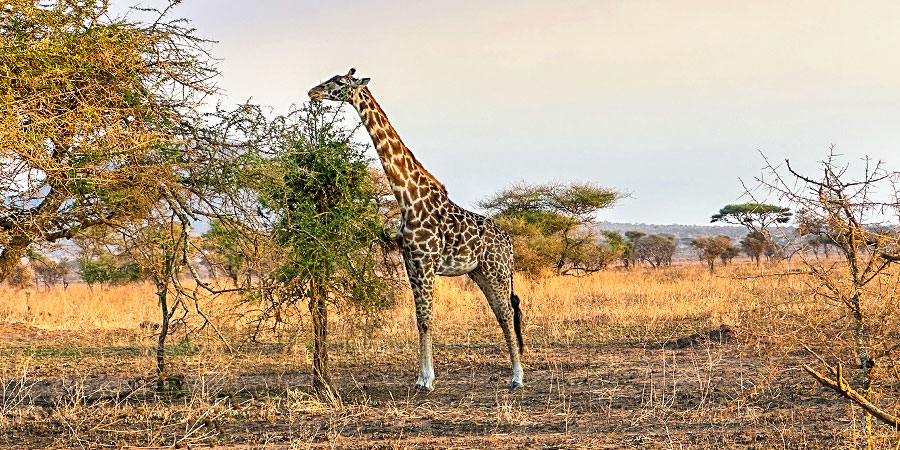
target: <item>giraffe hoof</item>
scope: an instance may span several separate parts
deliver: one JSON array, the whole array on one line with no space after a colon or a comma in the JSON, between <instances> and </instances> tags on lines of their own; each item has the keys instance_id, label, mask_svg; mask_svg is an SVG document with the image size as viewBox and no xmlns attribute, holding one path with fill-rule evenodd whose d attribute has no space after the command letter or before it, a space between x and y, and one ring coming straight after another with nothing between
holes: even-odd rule
<instances>
[{"instance_id":1,"label":"giraffe hoof","mask_svg":"<svg viewBox=\"0 0 900 450\"><path fill-rule=\"evenodd\" d=\"M509 385L509 389L512 390L521 389L519 388L524 388L524 385L521 383L517 381L512 381Z\"/></svg>"},{"instance_id":2,"label":"giraffe hoof","mask_svg":"<svg viewBox=\"0 0 900 450\"><path fill-rule=\"evenodd\" d=\"M430 392L434 390L433 386L428 386L421 384L416 384L414 389L418 392L426 393Z\"/></svg>"}]
</instances>

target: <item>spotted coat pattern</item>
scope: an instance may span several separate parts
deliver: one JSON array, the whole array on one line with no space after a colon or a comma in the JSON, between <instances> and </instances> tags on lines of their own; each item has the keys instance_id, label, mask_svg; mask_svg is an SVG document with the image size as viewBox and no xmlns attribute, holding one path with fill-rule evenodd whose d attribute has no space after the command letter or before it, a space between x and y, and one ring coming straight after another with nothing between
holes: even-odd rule
<instances>
[{"instance_id":1,"label":"spotted coat pattern","mask_svg":"<svg viewBox=\"0 0 900 450\"><path fill-rule=\"evenodd\" d=\"M450 276L468 275L482 290L502 329L511 359L513 373L510 388L523 386L523 372L519 358L523 349L520 326L521 316L519 301L512 288L512 271L513 253L510 238L489 219L464 209L451 201L444 186L420 164L402 141L367 87L368 79L359 80L353 77L355 71L334 77L309 91L312 100L333 100L350 102L358 112L372 139L401 211L401 221L397 237L415 302L419 344L419 370L415 388L432 391L434 378L432 355L433 289L435 275Z\"/></svg>"}]
</instances>

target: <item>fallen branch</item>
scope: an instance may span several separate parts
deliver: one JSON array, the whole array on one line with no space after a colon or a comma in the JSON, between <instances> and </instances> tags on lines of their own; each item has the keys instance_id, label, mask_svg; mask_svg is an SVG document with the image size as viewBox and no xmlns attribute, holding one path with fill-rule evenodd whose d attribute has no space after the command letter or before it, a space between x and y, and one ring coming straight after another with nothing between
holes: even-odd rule
<instances>
[{"instance_id":1,"label":"fallen branch","mask_svg":"<svg viewBox=\"0 0 900 450\"><path fill-rule=\"evenodd\" d=\"M744 276L730 275L724 275L716 276L716 278L725 279L748 280L760 278L765 278L786 276L801 275L809 275L814 273L811 271L797 269L788 272L784 272L766 273L759 275L748 275Z\"/></svg>"},{"instance_id":2,"label":"fallen branch","mask_svg":"<svg viewBox=\"0 0 900 450\"><path fill-rule=\"evenodd\" d=\"M850 387L848 383L842 378L842 367L838 363L837 372L837 381L833 381L824 375L816 371L807 365L802 366L805 370L824 386L829 387L860 406L865 410L885 423L896 429L900 429L900 418L884 411L869 401L863 396Z\"/></svg>"}]
</instances>

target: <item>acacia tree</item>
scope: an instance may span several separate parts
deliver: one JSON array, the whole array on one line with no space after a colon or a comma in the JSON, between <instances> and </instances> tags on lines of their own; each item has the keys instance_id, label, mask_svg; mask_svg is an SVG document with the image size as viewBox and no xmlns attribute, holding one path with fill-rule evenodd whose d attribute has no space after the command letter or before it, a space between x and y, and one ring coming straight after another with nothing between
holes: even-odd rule
<instances>
[{"instance_id":1,"label":"acacia tree","mask_svg":"<svg viewBox=\"0 0 900 450\"><path fill-rule=\"evenodd\" d=\"M634 257L647 263L653 268L658 268L664 266L670 265L676 248L676 244L673 236L667 236L654 234L641 237L634 243Z\"/></svg>"},{"instance_id":2,"label":"acacia tree","mask_svg":"<svg viewBox=\"0 0 900 450\"><path fill-rule=\"evenodd\" d=\"M602 233L607 245L613 253L622 263L626 269L630 267L633 259L634 242L622 236L622 234L616 231L603 231Z\"/></svg>"},{"instance_id":3,"label":"acacia tree","mask_svg":"<svg viewBox=\"0 0 900 450\"><path fill-rule=\"evenodd\" d=\"M328 365L327 338L328 303L348 303L361 308L382 308L389 304L393 274L379 273L377 256L393 248L392 230L387 227L378 199L378 189L369 173L368 161L359 146L351 142L352 130L343 129L334 118L334 109L313 102L295 113L296 123L284 130L276 156L260 159L259 164L267 167L268 176L257 181L261 210L269 224L273 241L282 251L282 262L272 273L266 292L269 310L275 312L301 301L306 302L313 323L313 387L322 399L339 404L340 398L331 381Z\"/></svg>"},{"instance_id":4,"label":"acacia tree","mask_svg":"<svg viewBox=\"0 0 900 450\"><path fill-rule=\"evenodd\" d=\"M741 241L741 248L751 259L755 260L757 266L759 266L761 257L766 251L767 247L769 246L769 242L765 235L755 230L749 232Z\"/></svg>"},{"instance_id":5,"label":"acacia tree","mask_svg":"<svg viewBox=\"0 0 900 450\"><path fill-rule=\"evenodd\" d=\"M767 162L766 172L759 179L763 187L804 212L808 219L823 226L806 228L808 233L826 238L841 255L843 264L809 257L806 239L790 242L810 277L812 293L822 302L822 309L817 309L798 319L795 327L799 330L815 324L806 347L824 366L826 373L821 373L807 364L803 368L819 382L862 408L868 445L872 447L873 429L872 416L894 428L900 427L900 419L889 411L895 411L900 400L891 389L877 390L876 386L889 378L888 368L897 367L899 346L896 342L898 332L896 317L900 300L895 289L900 258L900 173L886 170L882 163L865 159L857 178L851 178L849 166L838 162L832 147L828 157L821 163L819 175L807 175L795 171L788 160L782 169ZM786 236L790 230L781 230Z\"/></svg>"},{"instance_id":6,"label":"acacia tree","mask_svg":"<svg viewBox=\"0 0 900 450\"><path fill-rule=\"evenodd\" d=\"M741 249L740 247L735 246L732 244L727 248L726 252L719 256L724 267L731 263L734 258L740 255Z\"/></svg>"},{"instance_id":7,"label":"acacia tree","mask_svg":"<svg viewBox=\"0 0 900 450\"><path fill-rule=\"evenodd\" d=\"M189 263L188 254L190 247L187 224L181 222L175 212L161 203L143 220L122 223L117 226L115 244L120 255L125 256L140 268L142 275L154 282L160 314L160 324L156 348L157 389L163 390L168 384L170 388L180 389L182 380L168 372L166 361L166 341L173 318L179 310L188 311L180 290L174 287L184 273Z\"/></svg>"},{"instance_id":8,"label":"acacia tree","mask_svg":"<svg viewBox=\"0 0 900 450\"><path fill-rule=\"evenodd\" d=\"M149 276L156 284L162 324L157 345L157 371L161 388L166 380L165 351L166 325L176 311L196 310L210 324L196 302L198 291L214 294L237 288L217 289L200 279L188 256L198 248L189 234L194 222L238 215L252 205L240 184L244 157L270 126L256 107L247 104L233 111L196 112L206 95L213 92L212 80L217 73L205 49L207 42L195 37L185 20L168 18L174 0L163 10L141 8L136 13L149 19L145 23L109 17L106 1L64 0L47 4L15 0L0 10L0 61L4 76L0 76L0 188L5 198L0 207L0 280L5 276L31 244L69 238L104 239L115 236L107 261L83 261L81 274L108 280L111 258L129 257L143 276Z\"/></svg>"},{"instance_id":9,"label":"acacia tree","mask_svg":"<svg viewBox=\"0 0 900 450\"><path fill-rule=\"evenodd\" d=\"M729 204L720 209L718 213L711 216L711 223L720 222L742 225L747 228L750 234L745 239L750 246L745 246L745 251L759 264L760 255L764 254L768 260L777 259L783 255L781 249L772 237L769 228L790 222L793 214L789 208L768 204L752 202L742 204ZM765 243L761 247L761 242Z\"/></svg>"},{"instance_id":10,"label":"acacia tree","mask_svg":"<svg viewBox=\"0 0 900 450\"><path fill-rule=\"evenodd\" d=\"M11 0L0 11L0 178L0 280L6 277L32 243L70 238L86 229L120 217L138 217L145 213L180 176L179 166L185 164L184 125L190 121L203 97L213 90L209 80L217 73L203 50L204 41L196 38L182 20L169 20L165 11L142 10L150 16L147 24L109 17L106 1L63 0L46 4L29 0Z\"/></svg>"},{"instance_id":11,"label":"acacia tree","mask_svg":"<svg viewBox=\"0 0 900 450\"><path fill-rule=\"evenodd\" d=\"M738 250L732 243L730 237L723 235L713 237L699 237L692 240L691 245L697 252L698 256L707 263L710 273L713 273L716 259L720 259L724 266L737 255Z\"/></svg>"},{"instance_id":12,"label":"acacia tree","mask_svg":"<svg viewBox=\"0 0 900 450\"><path fill-rule=\"evenodd\" d=\"M597 212L614 205L623 195L617 191L589 183L574 183L568 184L552 183L535 185L520 183L503 190L480 202L479 206L492 215L494 220L512 236L516 257L516 268L536 274L549 268L560 274L578 274L600 270L616 258L623 249L604 244L593 228Z\"/></svg>"},{"instance_id":13,"label":"acacia tree","mask_svg":"<svg viewBox=\"0 0 900 450\"><path fill-rule=\"evenodd\" d=\"M634 252L635 246L638 240L646 235L646 233L632 230L633 231L626 231L625 236L628 240L629 248L627 251L628 258L625 262L626 269L630 266L635 266L637 259Z\"/></svg>"},{"instance_id":14,"label":"acacia tree","mask_svg":"<svg viewBox=\"0 0 900 450\"><path fill-rule=\"evenodd\" d=\"M771 226L790 222L792 214L789 208L782 207L774 205L749 202L742 204L729 204L720 209L718 213L714 214L711 218L711 223L721 222L741 225L753 229L757 228L764 233Z\"/></svg>"},{"instance_id":15,"label":"acacia tree","mask_svg":"<svg viewBox=\"0 0 900 450\"><path fill-rule=\"evenodd\" d=\"M27 249L26 256L37 280L43 283L48 290L55 284L62 283L66 289L69 285L66 278L69 273L70 268L68 260L64 259L58 262L45 255L31 249Z\"/></svg>"}]
</instances>

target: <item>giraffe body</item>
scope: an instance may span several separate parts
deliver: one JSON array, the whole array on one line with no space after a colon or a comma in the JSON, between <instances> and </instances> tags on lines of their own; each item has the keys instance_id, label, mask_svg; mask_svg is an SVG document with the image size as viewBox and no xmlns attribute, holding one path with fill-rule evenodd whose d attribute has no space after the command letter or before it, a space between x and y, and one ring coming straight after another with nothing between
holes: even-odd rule
<instances>
[{"instance_id":1,"label":"giraffe body","mask_svg":"<svg viewBox=\"0 0 900 450\"><path fill-rule=\"evenodd\" d=\"M434 378L432 355L433 291L435 275L452 276L468 275L482 290L503 331L511 359L513 373L510 388L523 386L523 372L520 359L523 348L521 330L521 314L518 297L513 293L512 280L513 251L510 238L490 219L464 209L450 200L443 185L421 165L401 140L366 86L368 79L359 80L353 77L355 70L346 75L333 77L309 91L312 100L348 101L357 110L372 139L401 211L401 219L397 240L413 293L419 336L419 370L415 388L432 391Z\"/></svg>"}]
</instances>

